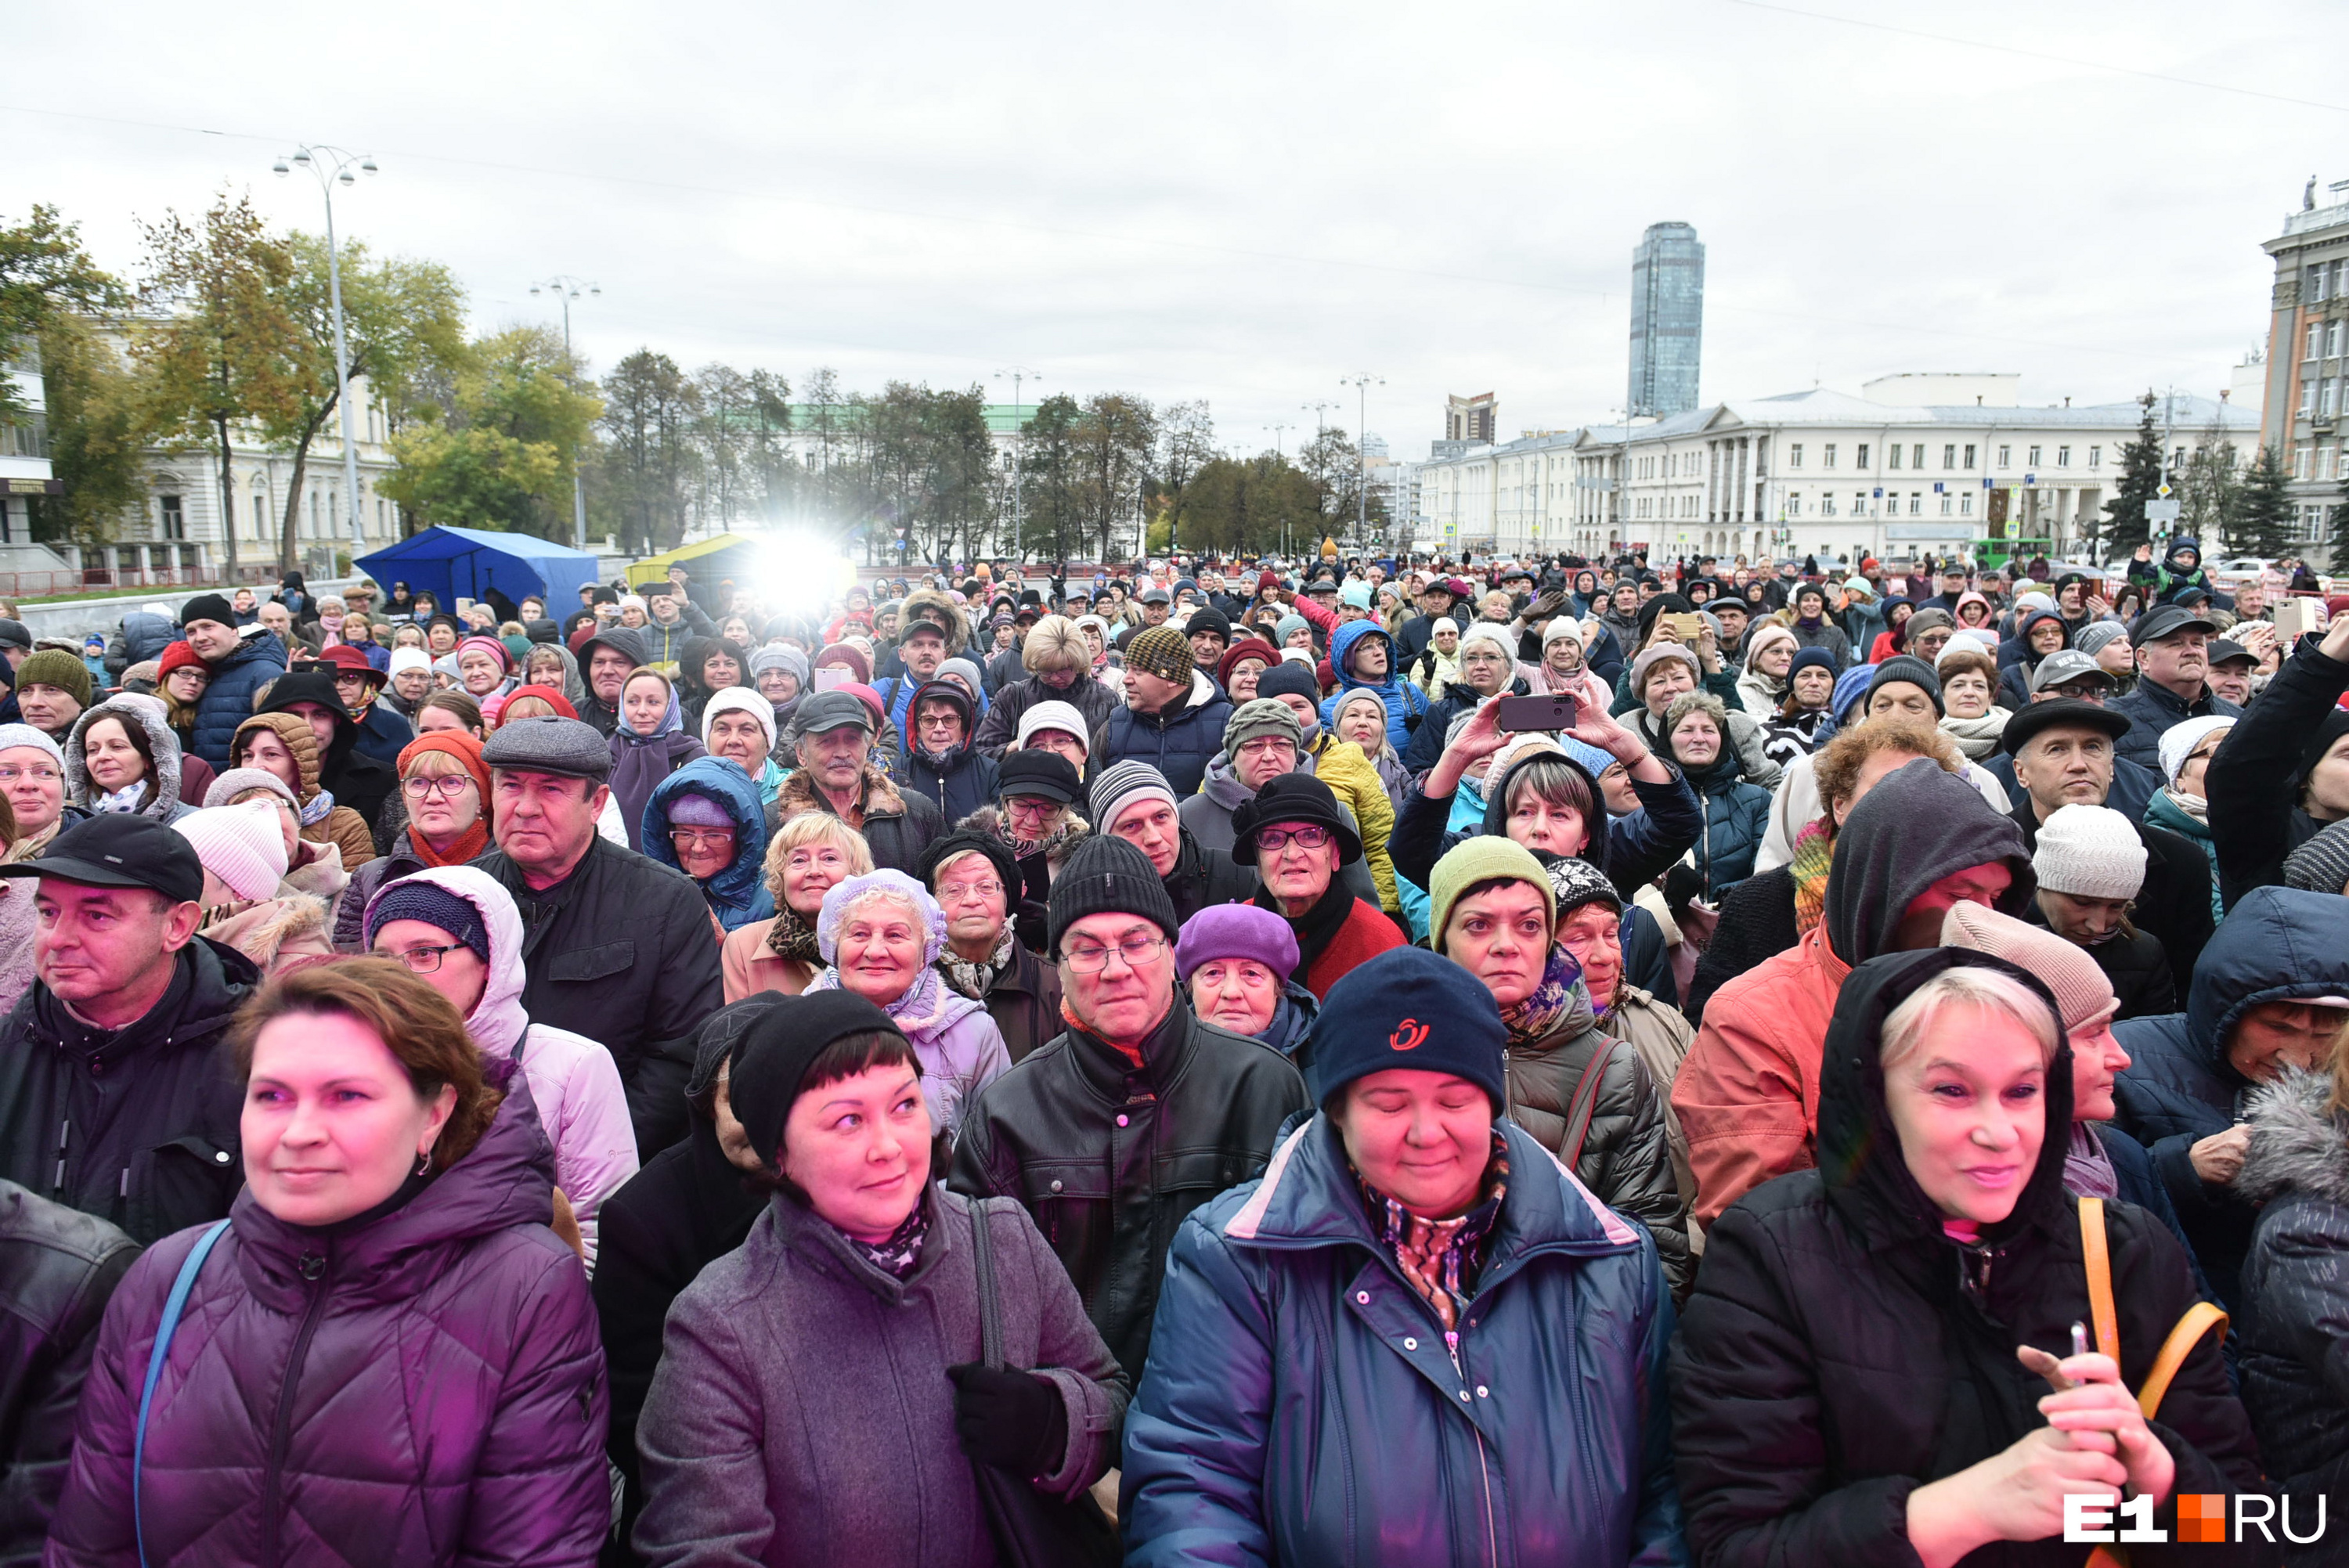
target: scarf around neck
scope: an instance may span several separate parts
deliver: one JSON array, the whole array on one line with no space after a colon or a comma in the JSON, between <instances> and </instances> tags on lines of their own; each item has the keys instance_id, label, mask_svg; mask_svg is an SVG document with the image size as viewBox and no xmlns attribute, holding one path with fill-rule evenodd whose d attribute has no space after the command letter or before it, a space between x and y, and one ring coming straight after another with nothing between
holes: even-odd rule
<instances>
[{"instance_id":1,"label":"scarf around neck","mask_svg":"<svg viewBox=\"0 0 2349 1568\"><path fill-rule=\"evenodd\" d=\"M949 985L962 995L983 1002L995 978L1011 965L1017 914L1008 917L996 946L986 960L976 963L963 961L949 946L940 954L936 965Z\"/></svg>"},{"instance_id":2,"label":"scarf around neck","mask_svg":"<svg viewBox=\"0 0 2349 1568\"><path fill-rule=\"evenodd\" d=\"M1566 947L1553 944L1547 958L1542 977L1531 994L1522 1002L1500 1008L1512 1044L1522 1044L1546 1037L1554 1032L1573 1007L1575 989L1581 977L1578 965Z\"/></svg>"},{"instance_id":3,"label":"scarf around neck","mask_svg":"<svg viewBox=\"0 0 2349 1568\"><path fill-rule=\"evenodd\" d=\"M1355 899L1334 870L1331 881L1321 898L1301 917L1288 917L1270 891L1259 884L1254 903L1288 921L1299 945L1299 958L1293 974L1300 976L1309 972L1337 935L1350 915Z\"/></svg>"},{"instance_id":4,"label":"scarf around neck","mask_svg":"<svg viewBox=\"0 0 2349 1568\"><path fill-rule=\"evenodd\" d=\"M816 930L798 912L786 903L780 908L767 939L767 947L779 957L821 966L822 961Z\"/></svg>"},{"instance_id":5,"label":"scarf around neck","mask_svg":"<svg viewBox=\"0 0 2349 1568\"><path fill-rule=\"evenodd\" d=\"M901 1281L908 1277L918 1264L928 1224L926 1193L899 1226L879 1243L869 1243L843 1232L839 1233L851 1250L875 1268Z\"/></svg>"},{"instance_id":6,"label":"scarf around neck","mask_svg":"<svg viewBox=\"0 0 2349 1568\"><path fill-rule=\"evenodd\" d=\"M1833 857L1833 841L1821 820L1806 825L1797 835L1789 870L1795 883L1795 909L1798 937L1808 934L1823 917L1826 881Z\"/></svg>"},{"instance_id":7,"label":"scarf around neck","mask_svg":"<svg viewBox=\"0 0 2349 1568\"><path fill-rule=\"evenodd\" d=\"M98 813L129 814L140 811L146 803L148 781L142 779L116 790L94 795L90 801L90 810Z\"/></svg>"},{"instance_id":8,"label":"scarf around neck","mask_svg":"<svg viewBox=\"0 0 2349 1568\"><path fill-rule=\"evenodd\" d=\"M2074 1195L2115 1199L2119 1196L2116 1170L2094 1130L2085 1122L2073 1121L2064 1161L2064 1187Z\"/></svg>"},{"instance_id":9,"label":"scarf around neck","mask_svg":"<svg viewBox=\"0 0 2349 1568\"><path fill-rule=\"evenodd\" d=\"M1997 751L2005 726L2013 716L2009 710L1994 706L1987 713L1973 719L1944 715L1938 727L1956 743L1963 755L1970 760L1979 761Z\"/></svg>"},{"instance_id":10,"label":"scarf around neck","mask_svg":"<svg viewBox=\"0 0 2349 1568\"><path fill-rule=\"evenodd\" d=\"M316 826L324 821L336 807L336 801L333 793L320 787L314 794L311 799L299 807L296 814L302 826Z\"/></svg>"},{"instance_id":11,"label":"scarf around neck","mask_svg":"<svg viewBox=\"0 0 2349 1568\"><path fill-rule=\"evenodd\" d=\"M1509 1173L1505 1136L1497 1126L1493 1130L1493 1152L1484 1178L1481 1199L1464 1214L1442 1221L1416 1216L1354 1171L1370 1220L1406 1279L1433 1310L1448 1334L1456 1330L1462 1313L1473 1297L1488 1243L1497 1222Z\"/></svg>"},{"instance_id":12,"label":"scarf around neck","mask_svg":"<svg viewBox=\"0 0 2349 1568\"><path fill-rule=\"evenodd\" d=\"M940 972L934 966L922 969L905 993L881 1007L905 1034L918 1044L926 1043L931 1032L941 1025L951 1003ZM808 990L843 989L836 966L828 964L809 985Z\"/></svg>"}]
</instances>

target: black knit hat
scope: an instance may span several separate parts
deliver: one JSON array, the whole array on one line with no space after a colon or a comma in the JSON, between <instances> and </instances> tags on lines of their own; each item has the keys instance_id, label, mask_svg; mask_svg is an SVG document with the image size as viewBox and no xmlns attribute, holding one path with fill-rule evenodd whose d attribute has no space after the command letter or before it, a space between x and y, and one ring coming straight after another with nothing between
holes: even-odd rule
<instances>
[{"instance_id":1,"label":"black knit hat","mask_svg":"<svg viewBox=\"0 0 2349 1568\"><path fill-rule=\"evenodd\" d=\"M1319 698L1319 683L1312 669L1299 661L1285 659L1270 665L1259 674L1257 691L1259 697L1297 695L1317 702Z\"/></svg>"},{"instance_id":2,"label":"black knit hat","mask_svg":"<svg viewBox=\"0 0 2349 1568\"><path fill-rule=\"evenodd\" d=\"M935 893L938 869L949 861L973 851L987 856L1009 892L1009 907L1016 908L1023 885L1023 876L1008 845L997 834L966 827L933 841L918 860L916 871L921 882Z\"/></svg>"},{"instance_id":3,"label":"black knit hat","mask_svg":"<svg viewBox=\"0 0 2349 1568\"><path fill-rule=\"evenodd\" d=\"M828 1046L847 1035L869 1032L903 1034L895 1021L869 1000L845 990L831 989L782 997L739 1037L731 1054L728 1090L730 1108L762 1161L772 1166L781 1144L785 1122L811 1066Z\"/></svg>"},{"instance_id":4,"label":"black knit hat","mask_svg":"<svg viewBox=\"0 0 2349 1568\"><path fill-rule=\"evenodd\" d=\"M1326 1109L1346 1085L1381 1070L1406 1068L1454 1075L1484 1088L1497 1111L1506 1105L1506 1029L1489 993L1468 969L1422 948L1402 947L1381 954L1340 977L1325 998L1309 1036L1308 1085L1315 1102Z\"/></svg>"},{"instance_id":5,"label":"black knit hat","mask_svg":"<svg viewBox=\"0 0 2349 1568\"><path fill-rule=\"evenodd\" d=\"M1063 934L1074 923L1093 913L1128 913L1154 921L1173 942L1180 939L1180 922L1172 900L1146 854L1126 841L1103 831L1081 839L1053 879L1049 903L1049 954L1057 960Z\"/></svg>"}]
</instances>

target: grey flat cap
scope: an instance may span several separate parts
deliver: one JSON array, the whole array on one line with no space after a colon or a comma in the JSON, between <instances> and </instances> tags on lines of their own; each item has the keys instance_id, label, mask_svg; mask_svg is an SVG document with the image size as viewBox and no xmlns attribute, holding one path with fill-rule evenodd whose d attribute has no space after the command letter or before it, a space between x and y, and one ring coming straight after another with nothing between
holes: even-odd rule
<instances>
[{"instance_id":1,"label":"grey flat cap","mask_svg":"<svg viewBox=\"0 0 2349 1568\"><path fill-rule=\"evenodd\" d=\"M846 691L832 690L814 693L802 699L792 726L799 735L812 735L848 727L859 727L870 733L875 728L872 712L862 698Z\"/></svg>"},{"instance_id":2,"label":"grey flat cap","mask_svg":"<svg viewBox=\"0 0 2349 1568\"><path fill-rule=\"evenodd\" d=\"M511 719L495 730L483 749L483 760L491 769L537 772L605 781L614 767L610 743L586 722L550 715Z\"/></svg>"}]
</instances>

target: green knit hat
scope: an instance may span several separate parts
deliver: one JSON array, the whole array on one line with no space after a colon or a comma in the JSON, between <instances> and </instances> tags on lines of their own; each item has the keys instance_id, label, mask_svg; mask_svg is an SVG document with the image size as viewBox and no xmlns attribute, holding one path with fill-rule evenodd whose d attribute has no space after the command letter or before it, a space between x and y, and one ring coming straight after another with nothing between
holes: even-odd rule
<instances>
[{"instance_id":1,"label":"green knit hat","mask_svg":"<svg viewBox=\"0 0 2349 1568\"><path fill-rule=\"evenodd\" d=\"M1503 835L1477 834L1463 841L1435 863L1429 881L1430 912L1430 945L1438 954L1444 952L1444 938L1452 906L1467 889L1492 880L1524 880L1539 890L1551 922L1556 923L1556 896L1546 871L1529 850Z\"/></svg>"},{"instance_id":2,"label":"green knit hat","mask_svg":"<svg viewBox=\"0 0 2349 1568\"><path fill-rule=\"evenodd\" d=\"M17 667L15 683L20 687L26 684L40 684L57 687L72 695L79 706L86 707L90 705L93 689L92 676L81 660L64 651L50 649L35 652Z\"/></svg>"}]
</instances>

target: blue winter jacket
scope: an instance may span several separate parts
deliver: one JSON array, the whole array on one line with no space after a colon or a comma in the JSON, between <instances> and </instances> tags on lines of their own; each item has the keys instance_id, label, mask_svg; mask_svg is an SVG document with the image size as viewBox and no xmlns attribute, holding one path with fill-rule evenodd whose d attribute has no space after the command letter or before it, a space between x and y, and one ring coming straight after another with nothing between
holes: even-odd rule
<instances>
[{"instance_id":1,"label":"blue winter jacket","mask_svg":"<svg viewBox=\"0 0 2349 1568\"><path fill-rule=\"evenodd\" d=\"M1194 671L1191 691L1174 708L1149 716L1122 705L1112 712L1101 728L1102 743L1092 749L1087 783L1113 761L1133 758L1151 764L1165 777L1179 799L1199 791L1209 762L1222 749L1225 728L1234 708L1208 677Z\"/></svg>"},{"instance_id":2,"label":"blue winter jacket","mask_svg":"<svg viewBox=\"0 0 2349 1568\"><path fill-rule=\"evenodd\" d=\"M1653 1242L1645 1230L1603 1206L1523 1130L1503 1121L1511 1169L1502 1213L1468 1310L1453 1337L1378 1240L1333 1125L1318 1114L1281 1141L1264 1177L1225 1192L1185 1220L1169 1253L1148 1364L1125 1424L1121 1506L1130 1568L1177 1563L1482 1564L1568 1568L1686 1563L1663 1367L1674 1316Z\"/></svg>"},{"instance_id":3,"label":"blue winter jacket","mask_svg":"<svg viewBox=\"0 0 2349 1568\"><path fill-rule=\"evenodd\" d=\"M2114 1026L2115 1037L2134 1059L2116 1082L2117 1125L2147 1147L2219 1305L2235 1309L2240 1272L2257 1220L2256 1209L2228 1187L2205 1184L2189 1158L2192 1143L2231 1128L2254 1085L2227 1062L2224 1043L2245 1011L2261 1002L2349 994L2349 922L2343 921L2340 896L2271 886L2252 890L2226 915L2197 962L2186 1012L2127 1020Z\"/></svg>"},{"instance_id":4,"label":"blue winter jacket","mask_svg":"<svg viewBox=\"0 0 2349 1568\"><path fill-rule=\"evenodd\" d=\"M131 665L159 659L171 643L180 637L176 624L165 616L141 611L124 615L119 624L122 650L126 664Z\"/></svg>"},{"instance_id":5,"label":"blue winter jacket","mask_svg":"<svg viewBox=\"0 0 2349 1568\"><path fill-rule=\"evenodd\" d=\"M1426 695L1401 677L1401 663L1393 639L1374 621L1353 621L1340 625L1330 635L1330 661L1339 681L1338 692L1321 701L1320 711L1322 727L1334 732L1336 706L1349 691L1366 688L1377 691L1386 702L1390 741L1400 753L1409 745L1416 722L1430 707ZM1349 663L1358 643L1370 635L1386 642L1389 655L1387 677L1381 682L1364 681L1349 673Z\"/></svg>"},{"instance_id":6,"label":"blue winter jacket","mask_svg":"<svg viewBox=\"0 0 2349 1568\"><path fill-rule=\"evenodd\" d=\"M196 754L218 771L228 769L230 747L236 728L254 713L254 694L262 685L285 675L288 656L284 644L273 632L242 639L237 648L220 663L208 665L211 681L198 700L191 738Z\"/></svg>"},{"instance_id":7,"label":"blue winter jacket","mask_svg":"<svg viewBox=\"0 0 2349 1568\"><path fill-rule=\"evenodd\" d=\"M1687 775L1703 813L1704 828L1694 843L1696 868L1704 877L1704 899L1716 903L1728 891L1753 874L1757 851L1767 828L1773 793L1745 779L1734 747L1724 746L1720 759L1702 776Z\"/></svg>"},{"instance_id":8,"label":"blue winter jacket","mask_svg":"<svg viewBox=\"0 0 2349 1568\"><path fill-rule=\"evenodd\" d=\"M649 796L642 821L641 841L646 857L682 872L682 869L667 830L667 814L670 805L681 793L695 792L719 802L735 820L736 842L734 861L711 878L697 883L722 928L729 932L777 914L776 905L764 882L764 860L768 835L765 813L756 785L734 760L704 756L684 765L657 783Z\"/></svg>"}]
</instances>

